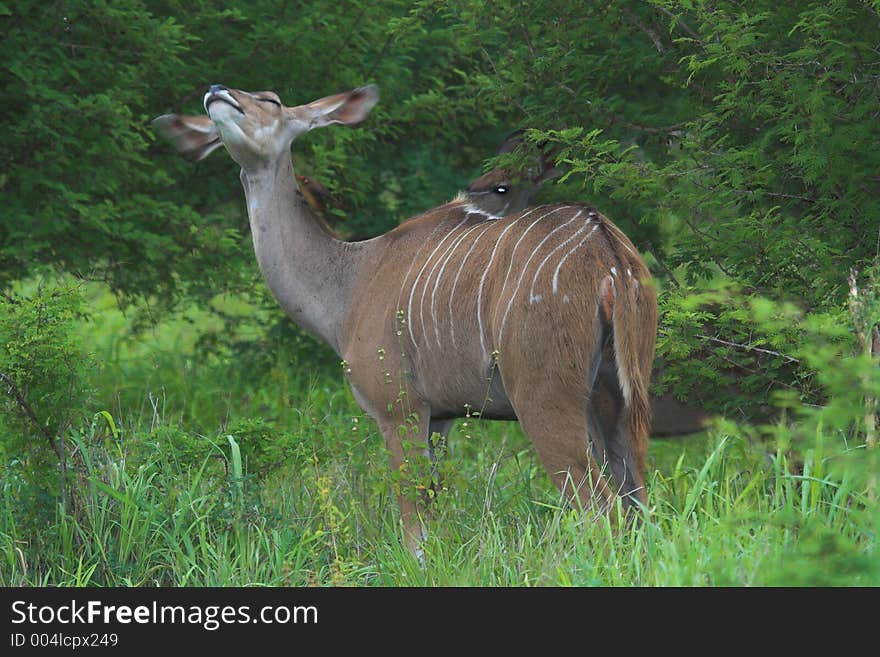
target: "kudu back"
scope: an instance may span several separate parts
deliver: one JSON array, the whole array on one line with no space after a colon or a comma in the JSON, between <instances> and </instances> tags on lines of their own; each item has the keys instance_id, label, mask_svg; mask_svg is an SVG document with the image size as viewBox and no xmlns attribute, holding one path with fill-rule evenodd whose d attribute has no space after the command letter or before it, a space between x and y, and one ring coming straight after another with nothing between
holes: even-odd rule
<instances>
[{"instance_id":1,"label":"kudu back","mask_svg":"<svg viewBox=\"0 0 880 657\"><path fill-rule=\"evenodd\" d=\"M295 138L314 128L337 123L349 126L365 119L378 98L376 87L364 87L297 106L284 106L274 92L250 93L213 84L204 98L210 122L170 114L156 120L157 129L182 150L203 158L221 144L240 166L257 263L275 298L295 322L326 341L342 359L354 397L379 426L401 484L398 497L405 539L415 554L421 552L423 498L411 494L414 458L428 447L433 428L478 410L483 418L518 419L553 481L572 504L596 513L607 512L620 499L626 509L646 501L644 464L650 421L648 389L657 323L657 305L649 271L630 240L596 208L577 204L539 205L487 221L487 213L463 199L433 209L376 238L356 243L340 242L322 228L291 181L294 175L290 147ZM593 392L600 386L612 391L612 403L596 405Z\"/></svg>"}]
</instances>

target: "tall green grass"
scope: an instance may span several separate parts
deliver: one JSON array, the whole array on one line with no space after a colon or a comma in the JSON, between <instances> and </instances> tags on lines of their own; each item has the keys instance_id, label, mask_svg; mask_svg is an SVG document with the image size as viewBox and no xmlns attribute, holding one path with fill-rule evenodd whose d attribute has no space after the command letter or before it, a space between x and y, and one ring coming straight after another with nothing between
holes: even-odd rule
<instances>
[{"instance_id":1,"label":"tall green grass","mask_svg":"<svg viewBox=\"0 0 880 657\"><path fill-rule=\"evenodd\" d=\"M22 468L8 467L0 484L0 585L143 586L335 585L646 586L878 585L880 576L877 542L878 512L867 491L863 450L850 450L821 430L812 445L796 454L770 450L742 436L734 427L679 441L654 441L649 452L649 516L642 525L618 530L566 508L516 423L471 422L467 437L454 429L448 459L448 487L438 495L429 515L424 567L402 547L394 485L381 437L349 395L340 372L311 373L282 354L261 372L243 371L232 358L197 359L193 347L200 322L168 322L138 341L121 339L123 318L112 308L96 315L89 329L102 370L94 385L105 408L70 432L77 492L65 504L44 500L48 513L36 517L23 505L29 484Z\"/></svg>"},{"instance_id":2,"label":"tall green grass","mask_svg":"<svg viewBox=\"0 0 880 657\"><path fill-rule=\"evenodd\" d=\"M682 453L670 470L654 469L649 496L650 518L643 526L619 532L564 507L527 450L500 454L496 431L484 426L473 438L481 443L452 451L457 487L440 495L429 519L425 569L401 547L394 496L384 471L377 436L373 463L341 454L295 460L262 479L252 478L236 464L210 456L191 467L157 452L136 468L128 468L123 454L81 438L89 469L76 509L61 509L36 538L16 534L15 507L4 505L0 526L2 556L1 585L202 586L237 585L565 585L591 586L816 585L877 585L880 579L875 543L877 518L848 477L815 477L821 461L805 460L801 474L792 474L782 454L762 465L737 440L715 436L665 449Z\"/></svg>"}]
</instances>

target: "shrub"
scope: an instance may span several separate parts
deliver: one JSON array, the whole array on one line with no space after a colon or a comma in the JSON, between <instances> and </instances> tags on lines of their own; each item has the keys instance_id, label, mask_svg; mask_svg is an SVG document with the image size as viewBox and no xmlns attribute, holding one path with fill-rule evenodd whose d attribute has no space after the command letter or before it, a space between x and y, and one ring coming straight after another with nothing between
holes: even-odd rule
<instances>
[{"instance_id":1,"label":"shrub","mask_svg":"<svg viewBox=\"0 0 880 657\"><path fill-rule=\"evenodd\" d=\"M3 292L0 297L0 409L0 475L6 496L10 495L35 518L52 512L51 501L59 497L64 502L66 492L64 482L71 449L66 439L69 430L83 418L91 396L88 376L96 365L72 327L85 316L84 301L78 284L58 282L50 286L39 284L33 289L23 292Z\"/></svg>"}]
</instances>

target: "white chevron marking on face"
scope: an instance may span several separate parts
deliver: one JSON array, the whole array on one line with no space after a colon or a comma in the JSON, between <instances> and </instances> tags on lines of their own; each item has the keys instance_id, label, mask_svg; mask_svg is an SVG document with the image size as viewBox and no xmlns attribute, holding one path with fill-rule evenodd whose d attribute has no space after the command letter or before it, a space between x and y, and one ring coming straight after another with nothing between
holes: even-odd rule
<instances>
[{"instance_id":1,"label":"white chevron marking on face","mask_svg":"<svg viewBox=\"0 0 880 657\"><path fill-rule=\"evenodd\" d=\"M496 220L502 218L501 216L497 216L489 213L471 204L467 204L464 209L469 214L476 214L481 215L485 217L489 220Z\"/></svg>"}]
</instances>

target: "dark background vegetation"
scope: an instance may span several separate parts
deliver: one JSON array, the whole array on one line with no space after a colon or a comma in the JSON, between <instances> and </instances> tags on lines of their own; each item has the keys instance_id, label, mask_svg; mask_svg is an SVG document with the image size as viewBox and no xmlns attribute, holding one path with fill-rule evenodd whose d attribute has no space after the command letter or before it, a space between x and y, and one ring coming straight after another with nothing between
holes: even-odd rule
<instances>
[{"instance_id":1,"label":"dark background vegetation","mask_svg":"<svg viewBox=\"0 0 880 657\"><path fill-rule=\"evenodd\" d=\"M149 121L163 112L202 113L201 98L209 83L276 92L290 106L368 83L379 84L382 100L362 127L317 131L296 143L297 171L321 181L339 202L343 231L372 236L446 200L494 162L489 158L506 133L521 127L532 144L549 143L565 176L542 189L540 201L578 201L598 206L635 241L657 277L662 313L654 387L742 424L728 429L765 454L785 453L798 473L819 438L846 451L876 442L871 420L877 391L876 366L867 354L878 313L874 283L880 232L880 2L855 0L746 2L700 0L495 2L287 2L256 0L240 3L131 0L84 2L0 1L0 145L0 374L0 437L5 501L31 533L56 521L56 503L76 504L76 485L95 475L84 460L88 444L129 436L132 463L144 444L169 445L184 463L204 457L196 437L230 431L243 437L256 473L303 447L284 410L296 406L299 386L342 388L334 354L288 323L263 289L254 263L237 167L223 152L192 166L155 136ZM171 419L157 424L156 382L115 362L114 349L137 343L171 319L199 325L180 360L143 366L188 381L210 370L213 388L189 395ZM873 500L873 462L864 450L846 466L864 473L862 490ZM118 326L90 324L106 305L126 312ZM229 417L230 408L247 409L247 417ZM23 532L6 522L7 537Z\"/></svg>"}]
</instances>

